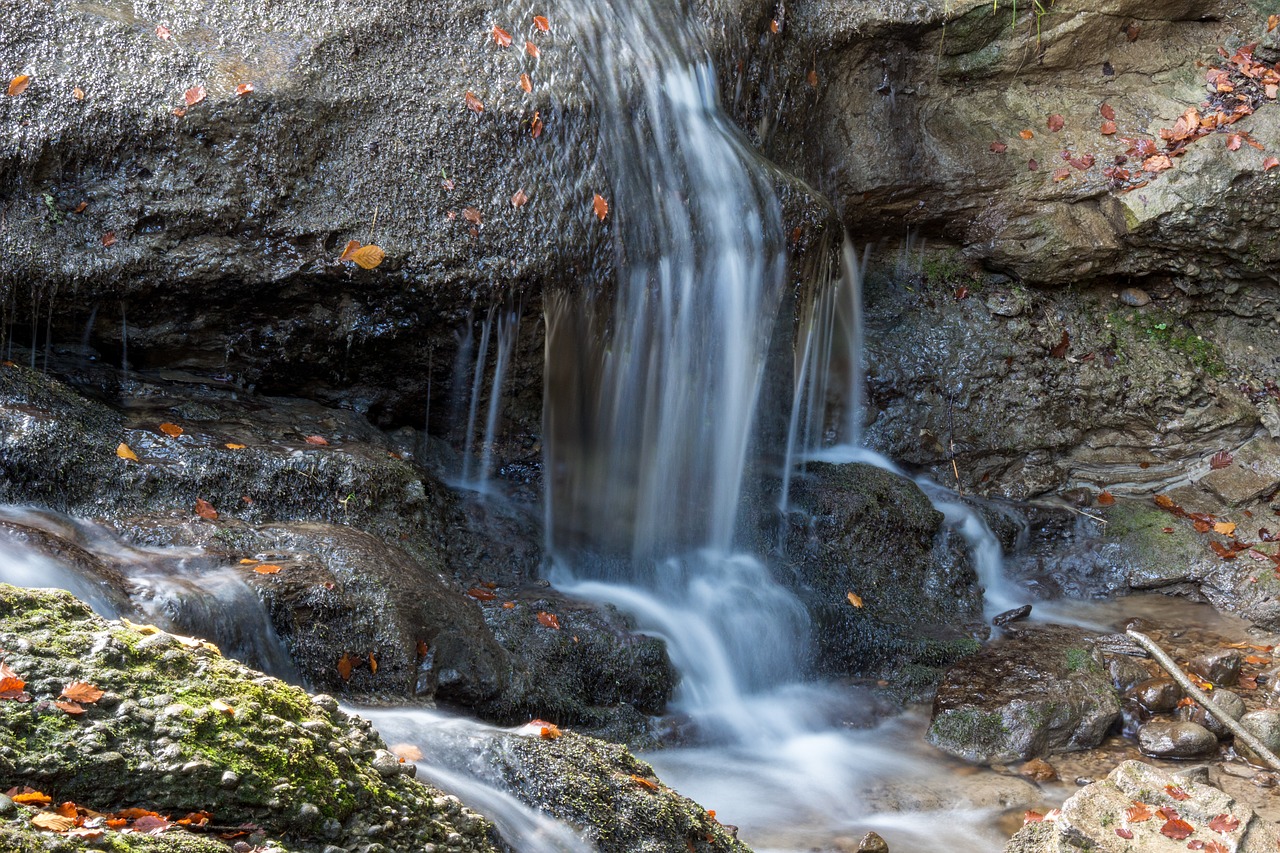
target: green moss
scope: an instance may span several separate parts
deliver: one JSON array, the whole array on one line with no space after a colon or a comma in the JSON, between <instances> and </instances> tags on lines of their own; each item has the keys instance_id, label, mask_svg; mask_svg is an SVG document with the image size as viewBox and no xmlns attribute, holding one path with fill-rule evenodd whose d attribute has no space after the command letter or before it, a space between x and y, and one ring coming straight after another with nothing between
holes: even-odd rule
<instances>
[{"instance_id":1,"label":"green moss","mask_svg":"<svg viewBox=\"0 0 1280 853\"><path fill-rule=\"evenodd\" d=\"M1226 366L1218 347L1197 334L1179 319L1165 311L1128 309L1114 312L1108 315L1108 322L1117 332L1117 354L1125 354L1124 338L1134 341L1145 341L1155 345L1161 349L1182 356L1194 367L1216 377L1226 375Z\"/></svg>"},{"instance_id":2,"label":"green moss","mask_svg":"<svg viewBox=\"0 0 1280 853\"><path fill-rule=\"evenodd\" d=\"M1098 667L1089 651L1082 648L1070 648L1065 651L1065 660L1066 668L1069 673L1082 671L1089 672L1098 671Z\"/></svg>"},{"instance_id":3,"label":"green moss","mask_svg":"<svg viewBox=\"0 0 1280 853\"><path fill-rule=\"evenodd\" d=\"M947 743L962 745L972 745L984 751L989 752L1002 745L1009 733L1007 728L999 714L991 713L968 708L944 712L936 717L930 728L930 737Z\"/></svg>"}]
</instances>

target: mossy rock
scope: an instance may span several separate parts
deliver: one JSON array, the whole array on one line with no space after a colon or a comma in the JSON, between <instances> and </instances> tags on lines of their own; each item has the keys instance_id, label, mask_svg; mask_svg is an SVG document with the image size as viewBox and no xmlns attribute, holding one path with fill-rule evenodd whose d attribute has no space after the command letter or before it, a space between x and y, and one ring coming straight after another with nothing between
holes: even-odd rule
<instances>
[{"instance_id":1,"label":"mossy rock","mask_svg":"<svg viewBox=\"0 0 1280 853\"><path fill-rule=\"evenodd\" d=\"M149 627L104 620L66 592L0 586L0 643L6 664L24 680L32 701L0 701L0 786L31 786L61 802L69 800L102 813L135 806L177 815L205 809L221 825L257 824L267 838L280 838L293 849L314 850L376 840L391 849L420 849L429 842L450 850L493 851L489 824L481 817L449 805L438 792L388 764L384 744L368 722L340 711L336 702L264 676L222 656L208 643L176 637ZM68 684L79 681L92 683L106 693L75 717L52 704ZM16 833L15 849L31 844L23 833ZM199 850L199 846L120 849Z\"/></svg>"}]
</instances>

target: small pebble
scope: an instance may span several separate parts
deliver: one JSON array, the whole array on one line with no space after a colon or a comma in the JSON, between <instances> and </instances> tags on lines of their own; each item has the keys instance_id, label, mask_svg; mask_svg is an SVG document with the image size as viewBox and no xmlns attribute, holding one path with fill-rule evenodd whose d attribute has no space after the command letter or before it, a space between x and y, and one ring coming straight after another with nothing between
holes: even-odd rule
<instances>
[{"instance_id":1,"label":"small pebble","mask_svg":"<svg viewBox=\"0 0 1280 853\"><path fill-rule=\"evenodd\" d=\"M1151 298L1147 292L1139 288L1133 287L1129 287L1120 291L1117 297L1123 304L1134 307L1141 307L1151 303Z\"/></svg>"},{"instance_id":2,"label":"small pebble","mask_svg":"<svg viewBox=\"0 0 1280 853\"><path fill-rule=\"evenodd\" d=\"M889 853L889 847L887 843L880 835L873 831L870 831L864 836L859 843L858 849L859 853Z\"/></svg>"}]
</instances>

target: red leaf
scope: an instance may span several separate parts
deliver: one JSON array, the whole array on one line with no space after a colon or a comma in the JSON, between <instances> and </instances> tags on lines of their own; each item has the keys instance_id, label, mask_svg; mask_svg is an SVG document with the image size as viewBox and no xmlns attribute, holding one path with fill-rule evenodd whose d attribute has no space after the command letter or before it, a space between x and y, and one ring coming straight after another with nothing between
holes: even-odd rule
<instances>
[{"instance_id":1,"label":"red leaf","mask_svg":"<svg viewBox=\"0 0 1280 853\"><path fill-rule=\"evenodd\" d=\"M96 703L104 695L104 691L89 683L83 682L74 682L67 685L60 695L68 700L90 704Z\"/></svg>"},{"instance_id":2,"label":"red leaf","mask_svg":"<svg viewBox=\"0 0 1280 853\"><path fill-rule=\"evenodd\" d=\"M1185 839L1193 833L1194 829L1190 824L1183 820L1175 818L1168 820L1164 826L1160 830L1161 834L1172 839L1179 840Z\"/></svg>"},{"instance_id":3,"label":"red leaf","mask_svg":"<svg viewBox=\"0 0 1280 853\"><path fill-rule=\"evenodd\" d=\"M547 18L543 16L533 16L533 22L538 30L544 32L548 32L551 27Z\"/></svg>"},{"instance_id":4,"label":"red leaf","mask_svg":"<svg viewBox=\"0 0 1280 853\"><path fill-rule=\"evenodd\" d=\"M1142 170L1146 172L1157 173L1173 168L1173 163L1167 155L1161 154L1148 157L1143 161Z\"/></svg>"},{"instance_id":5,"label":"red leaf","mask_svg":"<svg viewBox=\"0 0 1280 853\"><path fill-rule=\"evenodd\" d=\"M1044 820L1044 815L1038 811L1032 810L1026 810L1023 815L1024 825L1028 823L1041 822Z\"/></svg>"},{"instance_id":6,"label":"red leaf","mask_svg":"<svg viewBox=\"0 0 1280 853\"><path fill-rule=\"evenodd\" d=\"M1101 124L1100 131L1102 135L1114 135L1117 131L1117 124L1112 120L1104 120Z\"/></svg>"},{"instance_id":7,"label":"red leaf","mask_svg":"<svg viewBox=\"0 0 1280 853\"><path fill-rule=\"evenodd\" d=\"M1103 118L1109 121L1114 121L1116 117L1114 109L1108 103L1103 103L1100 108L1100 113Z\"/></svg>"},{"instance_id":8,"label":"red leaf","mask_svg":"<svg viewBox=\"0 0 1280 853\"><path fill-rule=\"evenodd\" d=\"M609 205L605 198L597 193L593 198L593 209L598 218L602 221L607 217L609 210Z\"/></svg>"},{"instance_id":9,"label":"red leaf","mask_svg":"<svg viewBox=\"0 0 1280 853\"><path fill-rule=\"evenodd\" d=\"M1038 161L1034 158L1028 160L1028 171L1037 171L1039 167Z\"/></svg>"},{"instance_id":10,"label":"red leaf","mask_svg":"<svg viewBox=\"0 0 1280 853\"><path fill-rule=\"evenodd\" d=\"M1069 167L1062 167L1053 171L1053 181L1062 181L1068 179L1071 173Z\"/></svg>"},{"instance_id":11,"label":"red leaf","mask_svg":"<svg viewBox=\"0 0 1280 853\"><path fill-rule=\"evenodd\" d=\"M532 41L526 41L525 48L526 53L531 57L537 59L540 55L540 50Z\"/></svg>"},{"instance_id":12,"label":"red leaf","mask_svg":"<svg viewBox=\"0 0 1280 853\"><path fill-rule=\"evenodd\" d=\"M1226 146L1229 151L1236 151L1241 147L1243 140L1242 136L1238 134L1229 134L1227 137Z\"/></svg>"},{"instance_id":13,"label":"red leaf","mask_svg":"<svg viewBox=\"0 0 1280 853\"><path fill-rule=\"evenodd\" d=\"M1221 559L1226 560L1236 559L1237 554L1235 551L1223 545L1217 541L1210 541L1209 546Z\"/></svg>"},{"instance_id":14,"label":"red leaf","mask_svg":"<svg viewBox=\"0 0 1280 853\"><path fill-rule=\"evenodd\" d=\"M1224 813L1212 818L1208 824L1209 828L1216 832L1223 833L1228 833L1233 832L1240 827L1240 821L1230 814Z\"/></svg>"},{"instance_id":15,"label":"red leaf","mask_svg":"<svg viewBox=\"0 0 1280 853\"><path fill-rule=\"evenodd\" d=\"M1071 165L1080 170L1086 170L1092 167L1095 162L1095 157L1091 154L1085 154L1077 158L1071 158L1069 161Z\"/></svg>"},{"instance_id":16,"label":"red leaf","mask_svg":"<svg viewBox=\"0 0 1280 853\"><path fill-rule=\"evenodd\" d=\"M85 714L85 708L78 703L72 702L55 701L54 705L68 714L74 716Z\"/></svg>"},{"instance_id":17,"label":"red leaf","mask_svg":"<svg viewBox=\"0 0 1280 853\"><path fill-rule=\"evenodd\" d=\"M134 821L131 828L139 832L145 832L152 835L158 835L162 833L172 825L169 821L161 817L148 815L139 818Z\"/></svg>"},{"instance_id":18,"label":"red leaf","mask_svg":"<svg viewBox=\"0 0 1280 853\"><path fill-rule=\"evenodd\" d=\"M528 201L528 196L521 188L511 197L511 202L512 206L518 208L524 206Z\"/></svg>"},{"instance_id":19,"label":"red leaf","mask_svg":"<svg viewBox=\"0 0 1280 853\"><path fill-rule=\"evenodd\" d=\"M211 503L201 498L197 498L194 510L198 516L207 520L216 520L218 517L218 513Z\"/></svg>"},{"instance_id":20,"label":"red leaf","mask_svg":"<svg viewBox=\"0 0 1280 853\"><path fill-rule=\"evenodd\" d=\"M467 589L467 595L480 601L490 601L495 599L495 593L487 589L479 588Z\"/></svg>"},{"instance_id":21,"label":"red leaf","mask_svg":"<svg viewBox=\"0 0 1280 853\"><path fill-rule=\"evenodd\" d=\"M1047 124L1048 129L1052 132L1057 132L1063 129L1065 125L1065 121L1062 115L1057 114L1053 114L1048 117Z\"/></svg>"},{"instance_id":22,"label":"red leaf","mask_svg":"<svg viewBox=\"0 0 1280 853\"><path fill-rule=\"evenodd\" d=\"M1188 841L1187 848L1193 850L1201 850L1205 848L1205 842L1197 839L1197 840Z\"/></svg>"},{"instance_id":23,"label":"red leaf","mask_svg":"<svg viewBox=\"0 0 1280 853\"><path fill-rule=\"evenodd\" d=\"M360 659L349 653L344 653L339 660L337 664L338 673L344 682L349 681L355 664Z\"/></svg>"},{"instance_id":24,"label":"red leaf","mask_svg":"<svg viewBox=\"0 0 1280 853\"><path fill-rule=\"evenodd\" d=\"M540 112L536 112L530 124L531 137L535 139L539 138L543 130L544 126L543 122L540 117Z\"/></svg>"},{"instance_id":25,"label":"red leaf","mask_svg":"<svg viewBox=\"0 0 1280 853\"><path fill-rule=\"evenodd\" d=\"M502 47L506 47L510 46L512 42L512 35L495 24L492 28L492 36L495 43Z\"/></svg>"},{"instance_id":26,"label":"red leaf","mask_svg":"<svg viewBox=\"0 0 1280 853\"><path fill-rule=\"evenodd\" d=\"M537 612L537 620L541 625L558 630L561 628L557 615L542 611Z\"/></svg>"},{"instance_id":27,"label":"red leaf","mask_svg":"<svg viewBox=\"0 0 1280 853\"><path fill-rule=\"evenodd\" d=\"M1126 828L1116 828L1115 831L1116 835L1124 839L1131 839L1135 836L1132 831Z\"/></svg>"},{"instance_id":28,"label":"red leaf","mask_svg":"<svg viewBox=\"0 0 1280 853\"><path fill-rule=\"evenodd\" d=\"M1063 330L1061 339L1058 344L1051 348L1049 353L1050 357L1060 359L1065 358L1069 347L1070 339L1066 330Z\"/></svg>"},{"instance_id":29,"label":"red leaf","mask_svg":"<svg viewBox=\"0 0 1280 853\"><path fill-rule=\"evenodd\" d=\"M1002 154L1006 153L1008 147L1005 143L997 141L990 142L989 148L993 153Z\"/></svg>"},{"instance_id":30,"label":"red leaf","mask_svg":"<svg viewBox=\"0 0 1280 853\"><path fill-rule=\"evenodd\" d=\"M1163 806L1156 812L1167 820L1177 820L1180 816L1176 809L1170 806Z\"/></svg>"},{"instance_id":31,"label":"red leaf","mask_svg":"<svg viewBox=\"0 0 1280 853\"><path fill-rule=\"evenodd\" d=\"M463 218L467 221L473 224L478 225L482 224L482 215L478 209L473 207L468 207L463 210Z\"/></svg>"},{"instance_id":32,"label":"red leaf","mask_svg":"<svg viewBox=\"0 0 1280 853\"><path fill-rule=\"evenodd\" d=\"M1126 812L1126 818L1131 823L1143 822L1152 818L1154 813L1148 805L1136 801Z\"/></svg>"},{"instance_id":33,"label":"red leaf","mask_svg":"<svg viewBox=\"0 0 1280 853\"><path fill-rule=\"evenodd\" d=\"M1215 840L1211 840L1206 843L1205 850L1209 853L1229 853L1228 848L1223 844Z\"/></svg>"},{"instance_id":34,"label":"red leaf","mask_svg":"<svg viewBox=\"0 0 1280 853\"><path fill-rule=\"evenodd\" d=\"M1273 156L1269 156L1263 162L1263 171L1266 172L1273 168L1280 166L1280 158Z\"/></svg>"},{"instance_id":35,"label":"red leaf","mask_svg":"<svg viewBox=\"0 0 1280 853\"><path fill-rule=\"evenodd\" d=\"M1165 788L1166 793L1173 799L1177 801L1184 801L1190 798L1190 796L1183 788L1173 785L1166 785Z\"/></svg>"},{"instance_id":36,"label":"red leaf","mask_svg":"<svg viewBox=\"0 0 1280 853\"><path fill-rule=\"evenodd\" d=\"M532 85L530 77L527 73L521 73L519 78L520 88L527 93L532 93Z\"/></svg>"},{"instance_id":37,"label":"red leaf","mask_svg":"<svg viewBox=\"0 0 1280 853\"><path fill-rule=\"evenodd\" d=\"M197 85L187 90L184 94L184 102L188 108L205 99L207 93L204 85Z\"/></svg>"},{"instance_id":38,"label":"red leaf","mask_svg":"<svg viewBox=\"0 0 1280 853\"><path fill-rule=\"evenodd\" d=\"M471 91L466 91L464 98L465 104L469 109L478 114L484 112L484 106L482 101Z\"/></svg>"},{"instance_id":39,"label":"red leaf","mask_svg":"<svg viewBox=\"0 0 1280 853\"><path fill-rule=\"evenodd\" d=\"M251 82L244 82L236 86L235 93L237 97L242 97L246 96L254 91L254 84Z\"/></svg>"},{"instance_id":40,"label":"red leaf","mask_svg":"<svg viewBox=\"0 0 1280 853\"><path fill-rule=\"evenodd\" d=\"M328 446L329 444L328 440L321 436L317 435L311 435L304 438L305 443L316 446Z\"/></svg>"},{"instance_id":41,"label":"red leaf","mask_svg":"<svg viewBox=\"0 0 1280 853\"><path fill-rule=\"evenodd\" d=\"M101 238L101 242L104 247L109 247L115 244L117 240L116 235L114 231L108 231L103 234Z\"/></svg>"},{"instance_id":42,"label":"red leaf","mask_svg":"<svg viewBox=\"0 0 1280 853\"><path fill-rule=\"evenodd\" d=\"M1216 470L1222 469L1230 466L1233 460L1232 455L1226 451L1219 451L1212 456L1210 460L1210 465L1211 469Z\"/></svg>"},{"instance_id":43,"label":"red leaf","mask_svg":"<svg viewBox=\"0 0 1280 853\"><path fill-rule=\"evenodd\" d=\"M1115 503L1115 499L1113 495L1104 489L1097 497L1097 504L1100 506L1110 506Z\"/></svg>"}]
</instances>

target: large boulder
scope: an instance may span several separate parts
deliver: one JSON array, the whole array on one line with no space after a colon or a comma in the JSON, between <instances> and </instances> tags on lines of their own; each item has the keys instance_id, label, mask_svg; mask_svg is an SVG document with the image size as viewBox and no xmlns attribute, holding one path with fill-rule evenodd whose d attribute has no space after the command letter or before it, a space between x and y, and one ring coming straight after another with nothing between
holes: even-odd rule
<instances>
[{"instance_id":1,"label":"large boulder","mask_svg":"<svg viewBox=\"0 0 1280 853\"><path fill-rule=\"evenodd\" d=\"M58 803L73 801L82 808L107 813L135 807L179 816L192 812L209 811L216 826L257 825L259 835L280 839L289 849L319 851L329 845L345 847L376 841L387 849L421 849L429 843L453 850L490 851L496 848L485 819L449 804L439 791L417 782L402 770L367 722L342 712L331 697L314 696L224 658L209 644L167 634L152 627L104 621L67 593L0 586L0 643L7 651L4 665L25 684L5 686L24 695L0 701L0 785L35 788ZM25 811L0 821L0 836L7 849L38 849L23 829L33 816ZM103 691L101 697L84 696L79 706L54 704L72 683L84 683ZM131 847L126 836L120 848L146 850L146 846Z\"/></svg>"},{"instance_id":2,"label":"large boulder","mask_svg":"<svg viewBox=\"0 0 1280 853\"><path fill-rule=\"evenodd\" d=\"M913 481L864 463L811 463L791 482L790 509L767 553L781 554L777 578L799 596L812 618L814 668L823 675L878 676L892 671L927 678L926 669L943 666L977 648L976 638L986 637L982 622L982 592L962 538L944 525L944 517Z\"/></svg>"},{"instance_id":3,"label":"large boulder","mask_svg":"<svg viewBox=\"0 0 1280 853\"><path fill-rule=\"evenodd\" d=\"M1074 627L1044 626L1020 629L955 664L946 672L936 694L927 740L941 750L974 763L989 764L1023 761L1059 752L1086 749L1100 744L1120 717L1120 697L1109 676L1104 653L1096 642L1098 635Z\"/></svg>"},{"instance_id":4,"label":"large boulder","mask_svg":"<svg viewBox=\"0 0 1280 853\"><path fill-rule=\"evenodd\" d=\"M1275 850L1280 839L1274 824L1255 813L1251 807L1190 774L1172 774L1137 761L1126 761L1114 769L1104 780L1090 784L1066 799L1057 815L1025 824L1005 847L1005 853L1044 853L1085 849L1108 853L1180 853L1198 842L1197 849L1239 851L1243 853L1261 853Z\"/></svg>"}]
</instances>

